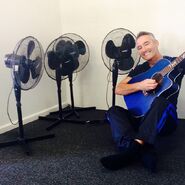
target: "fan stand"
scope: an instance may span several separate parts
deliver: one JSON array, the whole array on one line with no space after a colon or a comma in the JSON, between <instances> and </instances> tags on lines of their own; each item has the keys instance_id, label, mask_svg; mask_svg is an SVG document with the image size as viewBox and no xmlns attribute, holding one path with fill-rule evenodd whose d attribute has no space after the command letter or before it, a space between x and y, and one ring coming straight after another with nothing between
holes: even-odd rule
<instances>
[{"instance_id":1,"label":"fan stand","mask_svg":"<svg viewBox=\"0 0 185 185\"><path fill-rule=\"evenodd\" d=\"M73 122L78 123L78 121L67 119L66 120L63 116L62 104L61 89L61 69L59 68L55 70L56 76L57 89L58 101L59 110L57 111L58 115L58 117L56 118L52 118L39 116L40 121L41 120L54 121L53 124L46 128L47 131L48 129L48 131L55 127L61 123L66 122Z\"/></svg>"},{"instance_id":2,"label":"fan stand","mask_svg":"<svg viewBox=\"0 0 185 185\"><path fill-rule=\"evenodd\" d=\"M58 102L59 110L55 112L51 112L50 114L54 114L58 113L58 118L52 118L39 116L39 119L44 120L50 121L54 121L53 124L46 128L48 131L52 129L61 123L65 122L81 124L87 124L97 122L101 120L78 120L68 119L66 118L74 114L78 119L79 117L78 111L77 113L75 106L74 108L74 103L72 83L72 75L73 74L69 75L70 83L71 96L72 108L68 110L63 110L62 107L61 89L61 69L59 68L60 69L56 69L56 80L57 86ZM91 109L95 109L95 107L89 108L82 108L76 109L78 110ZM63 114L64 112L69 114L63 116Z\"/></svg>"},{"instance_id":3,"label":"fan stand","mask_svg":"<svg viewBox=\"0 0 185 185\"><path fill-rule=\"evenodd\" d=\"M115 90L117 82L118 76L118 64L116 59L115 59L113 64L112 67L112 106L115 106L115 98L116 100Z\"/></svg>"},{"instance_id":4,"label":"fan stand","mask_svg":"<svg viewBox=\"0 0 185 185\"><path fill-rule=\"evenodd\" d=\"M73 80L73 73L69 74L68 77L69 81L70 89L71 105L69 109L70 110L64 110L65 113L69 113L63 118L66 118L70 116L74 115L77 117L75 118L80 118L80 116L78 112L77 111L93 110L97 109L95 108L97 107L90 107L80 108L76 108L74 105L74 100L73 89L73 85L72 80L73 82L72 78ZM84 123L84 121L79 121L79 123L82 122L80 123ZM87 120L88 123L92 121L88 120Z\"/></svg>"},{"instance_id":5,"label":"fan stand","mask_svg":"<svg viewBox=\"0 0 185 185\"><path fill-rule=\"evenodd\" d=\"M116 106L115 105L115 103L116 97L115 92L118 76L118 64L116 59L115 59L112 66L112 107ZM110 123L109 122L107 118L107 110L105 114L105 118L104 122Z\"/></svg>"},{"instance_id":6,"label":"fan stand","mask_svg":"<svg viewBox=\"0 0 185 185\"><path fill-rule=\"evenodd\" d=\"M63 112L68 113L64 118L66 118L70 116L74 115L77 117L75 118L80 118L79 113L77 111L95 110L96 110L96 107L87 107L79 108L78 106L78 108L74 106L74 102L73 89L73 82L72 84L73 80L72 81L73 77L73 73L72 73L68 75L70 88L71 104L70 108L68 110L64 110ZM75 119L71 120L72 122L80 124L87 124L98 123L102 123L106 122L106 119L98 120L73 120Z\"/></svg>"},{"instance_id":7,"label":"fan stand","mask_svg":"<svg viewBox=\"0 0 185 185\"><path fill-rule=\"evenodd\" d=\"M16 104L18 117L19 129L19 137L15 140L7 142L1 143L0 144L0 148L3 147L5 147L13 145L21 145L21 148L22 146L24 152L28 155L30 155L30 149L28 145L28 142L31 142L41 140L52 138L56 135L52 134L41 136L36 137L32 138L25 138L24 131L22 116L21 104L20 99L21 101L21 88L17 86L15 82L14 83L14 91L16 99Z\"/></svg>"}]
</instances>

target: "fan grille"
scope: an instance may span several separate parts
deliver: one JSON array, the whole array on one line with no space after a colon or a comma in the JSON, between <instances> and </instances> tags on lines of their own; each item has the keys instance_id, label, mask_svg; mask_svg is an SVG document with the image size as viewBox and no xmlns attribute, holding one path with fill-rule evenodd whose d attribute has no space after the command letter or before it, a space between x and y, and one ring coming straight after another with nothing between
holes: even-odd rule
<instances>
[{"instance_id":1,"label":"fan grille","mask_svg":"<svg viewBox=\"0 0 185 185\"><path fill-rule=\"evenodd\" d=\"M14 50L13 54L21 56L27 56L27 51L29 42L32 41L33 41L35 46L34 49L30 55L29 58L30 59L29 62L32 62L38 59L39 57L39 64L40 66L39 71L39 75L35 78L31 77L33 76L31 74L27 83L23 83L20 79L20 75L15 75L15 72L17 72L19 67L18 65L14 65L11 71L12 75L12 79L13 77L15 79L15 83L24 90L28 90L35 87L38 83L40 80L42 76L44 67L43 62L43 53L44 53L41 45L37 39L31 36L28 36L19 41L15 47ZM31 65L30 63L29 65Z\"/></svg>"},{"instance_id":2,"label":"fan grille","mask_svg":"<svg viewBox=\"0 0 185 185\"><path fill-rule=\"evenodd\" d=\"M114 43L116 47L117 47L121 46L123 37L127 34L131 34L134 38L135 39L136 37L132 32L126 29L122 28L118 28L109 32L104 39L102 43L101 52L102 58L105 65L112 73L113 69L113 64L115 59L110 58L106 55L105 50L106 45L109 40L112 40ZM139 63L140 59L140 58L137 52L136 48L132 49L132 57L135 62L133 68ZM125 70L124 71L119 69L118 70L118 74L123 75L123 74L127 74L131 69Z\"/></svg>"},{"instance_id":3,"label":"fan grille","mask_svg":"<svg viewBox=\"0 0 185 185\"><path fill-rule=\"evenodd\" d=\"M56 71L55 69L51 69L49 65L48 57L48 53L51 52L56 52L56 47L58 43L63 41L67 42L68 41L72 43L72 44L76 44L77 41L82 41L85 47L85 53L81 54L79 52L79 55L78 60L79 64L78 68L77 68L72 72L75 73L79 72L84 69L87 64L89 60L90 52L89 53L89 48L85 40L80 36L74 33L66 33L56 39L52 41L46 50L44 58L45 64L45 69L49 77L53 79L54 80L56 80ZM67 78L69 76L65 75L67 76L62 75L61 78L61 80L63 80ZM61 68L62 70L62 65Z\"/></svg>"},{"instance_id":4,"label":"fan grille","mask_svg":"<svg viewBox=\"0 0 185 185\"><path fill-rule=\"evenodd\" d=\"M51 79L56 80L56 70L52 69L49 67L48 54L49 52L54 51L56 50L56 46L59 42L64 41L66 42L67 41L73 42L72 41L69 37L65 37L61 36L57 38L51 42L46 50L44 57L45 65L44 65L46 72L50 78L53 78ZM62 81L63 80L67 78L67 74L66 76L61 76Z\"/></svg>"}]
</instances>

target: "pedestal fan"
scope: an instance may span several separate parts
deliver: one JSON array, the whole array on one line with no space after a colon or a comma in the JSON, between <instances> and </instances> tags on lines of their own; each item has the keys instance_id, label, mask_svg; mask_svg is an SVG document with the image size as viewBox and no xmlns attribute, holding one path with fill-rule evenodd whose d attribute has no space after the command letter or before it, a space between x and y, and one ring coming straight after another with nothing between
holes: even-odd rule
<instances>
[{"instance_id":1,"label":"pedestal fan","mask_svg":"<svg viewBox=\"0 0 185 185\"><path fill-rule=\"evenodd\" d=\"M54 137L54 134L52 134L31 138L25 138L23 122L22 118L21 97L21 90L29 90L33 88L37 85L41 78L43 71L44 67L43 62L43 51L41 46L37 39L31 36L30 36L23 38L16 46L12 54L9 54L5 55L5 63L6 67L10 68L11 70L13 82L13 86L15 95L17 110L18 117L19 135L17 139L9 142L1 143L0 142L0 147L2 147L19 144L22 146L26 154L30 155L30 150L28 146L28 142L29 142L46 139L53 137Z\"/></svg>"},{"instance_id":2,"label":"pedestal fan","mask_svg":"<svg viewBox=\"0 0 185 185\"><path fill-rule=\"evenodd\" d=\"M132 69L139 63L140 59L140 58L135 47L135 35L130 31L126 29L122 28L118 28L109 32L104 39L102 43L101 52L103 61L105 65L112 73L112 106L115 106L115 89L117 81L118 75L123 75L129 73L131 69Z\"/></svg>"},{"instance_id":3,"label":"pedestal fan","mask_svg":"<svg viewBox=\"0 0 185 185\"><path fill-rule=\"evenodd\" d=\"M68 33L61 35L64 37L70 38L72 42L73 48L69 46L70 49L67 49L65 55L64 53L64 58L69 61L72 61L78 65L75 70L71 70L71 72L67 71L68 75L70 89L71 105L69 109L70 110L64 110L64 112L69 112L69 114L67 116L67 117L74 114L77 117L79 117L78 111L81 111L93 109L94 109L95 111L96 107L84 107L80 108L75 107L74 103L73 86L73 74L76 74L80 72L85 68L89 61L90 53L89 48L86 41L80 36L78 34L72 33ZM64 66L62 67L66 70L68 70L68 66ZM90 122L90 120L88 120L84 122ZM65 47L62 48L65 50ZM94 119L93 123L95 121Z\"/></svg>"},{"instance_id":4,"label":"pedestal fan","mask_svg":"<svg viewBox=\"0 0 185 185\"><path fill-rule=\"evenodd\" d=\"M63 35L51 42L46 51L45 56L45 69L49 77L56 81L57 85L57 87L59 111L57 111L59 117L55 119L49 118L40 117L40 119L53 120L55 120L53 124L47 128L48 131L60 123L64 121L64 122L83 123L88 123L91 121L87 120L84 121L68 119L66 118L74 114L78 119L79 115L77 111L77 110L74 105L73 88L73 83L72 85L73 77L73 73L76 73L80 71L87 65L89 58L89 51L88 47L86 43L79 35L73 33L69 33ZM63 115L64 111L62 108L61 87L61 81L65 79L67 78L69 79L70 87L71 106L68 111L68 114L65 116ZM85 109L95 109L95 107L91 107L87 108L83 108L80 110Z\"/></svg>"}]
</instances>

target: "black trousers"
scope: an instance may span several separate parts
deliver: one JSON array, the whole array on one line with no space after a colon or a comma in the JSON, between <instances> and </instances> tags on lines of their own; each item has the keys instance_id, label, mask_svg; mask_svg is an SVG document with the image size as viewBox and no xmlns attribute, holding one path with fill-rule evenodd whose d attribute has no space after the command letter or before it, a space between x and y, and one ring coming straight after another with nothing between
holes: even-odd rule
<instances>
[{"instance_id":1,"label":"black trousers","mask_svg":"<svg viewBox=\"0 0 185 185\"><path fill-rule=\"evenodd\" d=\"M174 131L177 126L177 117L176 108L169 102L164 98L162 97L157 97L152 104L150 109L143 117L139 118L134 117L128 110L118 106L111 107L108 111L107 114L107 118L110 124L113 139L117 145L118 149L119 148L123 147L124 141L125 140L136 139L140 139L149 144L154 144L156 140L157 135L168 135Z\"/></svg>"}]
</instances>

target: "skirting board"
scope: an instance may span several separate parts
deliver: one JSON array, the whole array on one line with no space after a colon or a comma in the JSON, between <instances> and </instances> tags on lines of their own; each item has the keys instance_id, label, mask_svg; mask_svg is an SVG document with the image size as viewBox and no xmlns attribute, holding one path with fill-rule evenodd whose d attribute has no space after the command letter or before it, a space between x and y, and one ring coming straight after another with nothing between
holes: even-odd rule
<instances>
[{"instance_id":1,"label":"skirting board","mask_svg":"<svg viewBox=\"0 0 185 185\"><path fill-rule=\"evenodd\" d=\"M49 114L49 113L53 111L57 111L58 109L58 105L53 106L51 107L38 112L25 117L23 117L23 124L26 124L33 121L38 119L39 116L45 116ZM0 126L0 134L4 133L5 132L9 131L18 127L18 124L14 125L13 126L10 122L6 124L5 124L2 126ZM62 103L62 107L64 108L68 106L69 105L66 101L65 103ZM17 121L12 121L15 122Z\"/></svg>"}]
</instances>

